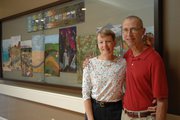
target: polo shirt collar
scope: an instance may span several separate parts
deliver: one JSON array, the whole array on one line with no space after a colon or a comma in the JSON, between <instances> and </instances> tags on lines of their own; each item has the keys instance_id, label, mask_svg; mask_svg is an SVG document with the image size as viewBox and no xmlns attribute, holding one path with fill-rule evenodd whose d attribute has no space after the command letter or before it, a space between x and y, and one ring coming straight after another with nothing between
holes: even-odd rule
<instances>
[{"instance_id":1,"label":"polo shirt collar","mask_svg":"<svg viewBox=\"0 0 180 120\"><path fill-rule=\"evenodd\" d=\"M152 47L148 47L148 48L144 50L141 54L135 57L134 56L132 50L130 50L130 54L129 54L132 59L137 60L142 59L143 60L147 59L145 58L148 57L153 50L153 48Z\"/></svg>"}]
</instances>

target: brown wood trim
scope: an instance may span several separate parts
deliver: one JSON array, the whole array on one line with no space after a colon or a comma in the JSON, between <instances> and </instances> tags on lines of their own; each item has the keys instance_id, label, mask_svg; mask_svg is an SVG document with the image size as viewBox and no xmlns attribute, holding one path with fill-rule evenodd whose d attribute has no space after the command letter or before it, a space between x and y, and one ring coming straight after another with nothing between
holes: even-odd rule
<instances>
[{"instance_id":1,"label":"brown wood trim","mask_svg":"<svg viewBox=\"0 0 180 120\"><path fill-rule=\"evenodd\" d=\"M0 20L0 78L2 78L2 22Z\"/></svg>"},{"instance_id":2,"label":"brown wood trim","mask_svg":"<svg viewBox=\"0 0 180 120\"><path fill-rule=\"evenodd\" d=\"M43 82L36 82L30 81L26 81L14 79L1 78L3 79L0 79L4 81L4 84L11 85L13 85L23 87L34 89L49 91L56 92L63 92L67 94L71 94L77 96L81 96L81 94L82 88L77 86L78 87L74 86L64 85L59 84L55 84ZM64 91L61 91L62 90Z\"/></svg>"},{"instance_id":3,"label":"brown wood trim","mask_svg":"<svg viewBox=\"0 0 180 120\"><path fill-rule=\"evenodd\" d=\"M163 38L164 40L163 35L163 0L154 0L154 23L155 31L154 29L155 33L155 48L159 53L161 56L162 58L163 56Z\"/></svg>"},{"instance_id":4,"label":"brown wood trim","mask_svg":"<svg viewBox=\"0 0 180 120\"><path fill-rule=\"evenodd\" d=\"M58 0L58 1L45 5L40 7L29 10L24 12L13 15L0 19L0 21L3 21L1 22L5 21L17 18L22 16L25 15L35 12L37 12L45 9L59 5L65 3L72 1L74 0Z\"/></svg>"}]
</instances>

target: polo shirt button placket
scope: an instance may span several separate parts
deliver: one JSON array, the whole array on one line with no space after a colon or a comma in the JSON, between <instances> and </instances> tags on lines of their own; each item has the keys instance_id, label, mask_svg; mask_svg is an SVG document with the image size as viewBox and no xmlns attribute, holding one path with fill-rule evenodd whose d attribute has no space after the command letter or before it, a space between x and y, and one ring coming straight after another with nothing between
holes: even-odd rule
<instances>
[{"instance_id":1,"label":"polo shirt button placket","mask_svg":"<svg viewBox=\"0 0 180 120\"><path fill-rule=\"evenodd\" d=\"M134 64L134 58L131 62L131 66L135 65Z\"/></svg>"}]
</instances>

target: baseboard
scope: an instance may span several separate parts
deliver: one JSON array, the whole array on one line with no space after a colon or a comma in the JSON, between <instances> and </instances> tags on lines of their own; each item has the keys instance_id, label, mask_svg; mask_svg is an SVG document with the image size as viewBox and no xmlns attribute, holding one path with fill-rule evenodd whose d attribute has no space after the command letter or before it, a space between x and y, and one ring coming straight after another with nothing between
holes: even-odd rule
<instances>
[{"instance_id":1,"label":"baseboard","mask_svg":"<svg viewBox=\"0 0 180 120\"><path fill-rule=\"evenodd\" d=\"M55 93L44 91L32 89L20 87L8 85L2 84L0 84L0 94L4 94L5 95L10 96L27 100L31 101L48 105L61 108L72 111L82 113L84 113L83 101L82 98L78 97L72 96L61 94Z\"/></svg>"},{"instance_id":2,"label":"baseboard","mask_svg":"<svg viewBox=\"0 0 180 120\"><path fill-rule=\"evenodd\" d=\"M167 114L167 120L180 120L180 116L179 115Z\"/></svg>"},{"instance_id":3,"label":"baseboard","mask_svg":"<svg viewBox=\"0 0 180 120\"><path fill-rule=\"evenodd\" d=\"M5 118L0 116L0 120L9 120Z\"/></svg>"}]
</instances>

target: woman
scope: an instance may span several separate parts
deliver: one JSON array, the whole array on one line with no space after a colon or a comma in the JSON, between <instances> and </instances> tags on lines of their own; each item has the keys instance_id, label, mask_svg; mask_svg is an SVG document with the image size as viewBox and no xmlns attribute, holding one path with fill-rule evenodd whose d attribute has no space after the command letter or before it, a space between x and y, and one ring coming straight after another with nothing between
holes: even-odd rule
<instances>
[{"instance_id":1,"label":"woman","mask_svg":"<svg viewBox=\"0 0 180 120\"><path fill-rule=\"evenodd\" d=\"M121 58L123 57L118 57L113 54L113 51L116 44L115 40L115 36L114 32L109 29L101 29L98 33L97 37L97 41L99 52L100 50L100 55L90 59L88 65L84 68L83 72L83 76L82 93L84 101L84 105L86 114L85 120L120 120L121 118L122 104L122 93L123 95L122 89L123 83L125 79L125 74L126 64L125 59Z\"/></svg>"}]
</instances>

